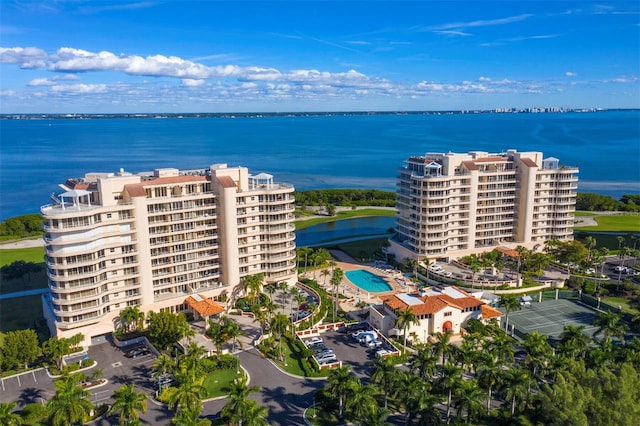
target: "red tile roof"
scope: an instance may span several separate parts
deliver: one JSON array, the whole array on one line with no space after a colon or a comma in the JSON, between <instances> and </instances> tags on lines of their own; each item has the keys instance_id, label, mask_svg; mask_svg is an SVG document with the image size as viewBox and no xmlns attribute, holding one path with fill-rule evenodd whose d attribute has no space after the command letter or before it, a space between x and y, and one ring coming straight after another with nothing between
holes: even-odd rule
<instances>
[{"instance_id":1,"label":"red tile roof","mask_svg":"<svg viewBox=\"0 0 640 426\"><path fill-rule=\"evenodd\" d=\"M217 178L220 184L223 188L233 188L237 187L235 182L231 177L227 176L221 176Z\"/></svg>"},{"instance_id":2,"label":"red tile roof","mask_svg":"<svg viewBox=\"0 0 640 426\"><path fill-rule=\"evenodd\" d=\"M124 186L124 190L128 193L130 197L146 197L146 192L142 184L138 183L136 184L128 184Z\"/></svg>"},{"instance_id":3,"label":"red tile roof","mask_svg":"<svg viewBox=\"0 0 640 426\"><path fill-rule=\"evenodd\" d=\"M521 158L522 163L526 166L529 167L535 167L537 168L538 166L532 159L528 158Z\"/></svg>"},{"instance_id":4,"label":"red tile roof","mask_svg":"<svg viewBox=\"0 0 640 426\"><path fill-rule=\"evenodd\" d=\"M520 256L517 250L504 247L497 247L496 250L501 253L507 256L514 258L519 258Z\"/></svg>"},{"instance_id":5,"label":"red tile roof","mask_svg":"<svg viewBox=\"0 0 640 426\"><path fill-rule=\"evenodd\" d=\"M477 299L460 289L454 286L453 288L466 296L461 298L454 298L446 294L425 295L419 298L423 304L409 305L395 295L392 295L382 300L386 305L395 310L398 309L402 310L409 309L416 315L434 314L447 307L450 306L463 310L467 308L485 305L484 302Z\"/></svg>"},{"instance_id":6,"label":"red tile roof","mask_svg":"<svg viewBox=\"0 0 640 426\"><path fill-rule=\"evenodd\" d=\"M479 170L479 167L473 162L475 161L463 161L462 164L469 170Z\"/></svg>"},{"instance_id":7,"label":"red tile roof","mask_svg":"<svg viewBox=\"0 0 640 426\"><path fill-rule=\"evenodd\" d=\"M224 312L224 308L220 305L210 299L200 296L201 301L196 300L192 296L188 296L185 301L188 305L202 316L205 317L213 315Z\"/></svg>"},{"instance_id":8,"label":"red tile roof","mask_svg":"<svg viewBox=\"0 0 640 426\"><path fill-rule=\"evenodd\" d=\"M485 319L496 318L503 316L504 314L498 310L491 307L485 304L481 306L481 319Z\"/></svg>"}]
</instances>

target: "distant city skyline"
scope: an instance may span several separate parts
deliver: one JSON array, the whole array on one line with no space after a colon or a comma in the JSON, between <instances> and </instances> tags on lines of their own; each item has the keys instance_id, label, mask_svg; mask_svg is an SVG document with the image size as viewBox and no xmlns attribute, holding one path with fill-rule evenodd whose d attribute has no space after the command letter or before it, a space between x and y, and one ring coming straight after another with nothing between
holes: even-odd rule
<instances>
[{"instance_id":1,"label":"distant city skyline","mask_svg":"<svg viewBox=\"0 0 640 426\"><path fill-rule=\"evenodd\" d=\"M0 2L0 113L132 113L358 111L418 111L523 108L640 108L640 4L636 1L534 1L365 1L290 1L184 1L81 1L25 2L9 0Z\"/></svg>"}]
</instances>

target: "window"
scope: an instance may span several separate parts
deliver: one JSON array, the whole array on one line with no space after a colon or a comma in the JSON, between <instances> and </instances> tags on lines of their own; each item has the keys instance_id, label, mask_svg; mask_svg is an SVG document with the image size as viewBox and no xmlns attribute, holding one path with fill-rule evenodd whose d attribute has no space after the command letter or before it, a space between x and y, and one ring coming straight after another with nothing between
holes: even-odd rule
<instances>
[{"instance_id":1,"label":"window","mask_svg":"<svg viewBox=\"0 0 640 426\"><path fill-rule=\"evenodd\" d=\"M452 316L452 312L445 312L444 315L446 317Z\"/></svg>"}]
</instances>

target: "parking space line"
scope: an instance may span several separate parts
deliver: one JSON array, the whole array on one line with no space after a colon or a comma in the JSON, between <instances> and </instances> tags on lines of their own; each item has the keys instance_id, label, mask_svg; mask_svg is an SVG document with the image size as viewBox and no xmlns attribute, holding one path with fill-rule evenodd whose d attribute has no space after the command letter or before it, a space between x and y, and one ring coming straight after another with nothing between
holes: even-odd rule
<instances>
[{"instance_id":1,"label":"parking space line","mask_svg":"<svg viewBox=\"0 0 640 426\"><path fill-rule=\"evenodd\" d=\"M20 388L22 386L21 383L19 375L17 375L15 376L18 382Z\"/></svg>"},{"instance_id":2,"label":"parking space line","mask_svg":"<svg viewBox=\"0 0 640 426\"><path fill-rule=\"evenodd\" d=\"M32 370L31 372L33 376L34 380L36 383L38 382L35 375L35 371Z\"/></svg>"},{"instance_id":3,"label":"parking space line","mask_svg":"<svg viewBox=\"0 0 640 426\"><path fill-rule=\"evenodd\" d=\"M0 380L0 383L1 381L3 391L6 391L4 384L4 378Z\"/></svg>"}]
</instances>

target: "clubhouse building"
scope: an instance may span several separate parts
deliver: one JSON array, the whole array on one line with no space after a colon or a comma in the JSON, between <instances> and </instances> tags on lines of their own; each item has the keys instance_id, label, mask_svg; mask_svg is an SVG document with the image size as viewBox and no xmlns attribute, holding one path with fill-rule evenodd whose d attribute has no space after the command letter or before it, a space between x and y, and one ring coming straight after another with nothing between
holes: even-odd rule
<instances>
[{"instance_id":1,"label":"clubhouse building","mask_svg":"<svg viewBox=\"0 0 640 426\"><path fill-rule=\"evenodd\" d=\"M382 299L382 304L369 307L370 315L368 321L385 335L403 335L405 331L397 327L397 319L403 310L409 310L415 314L418 320L418 324L408 324L407 335L414 334L419 341L426 343L429 337L437 333L449 332L455 335L460 334L461 327L471 318L477 319L485 323L492 318L500 318L503 314L472 295L454 286L426 288L414 293L400 293L387 296Z\"/></svg>"},{"instance_id":2,"label":"clubhouse building","mask_svg":"<svg viewBox=\"0 0 640 426\"><path fill-rule=\"evenodd\" d=\"M266 283L279 282L296 283L293 185L273 182L273 176L263 173L251 176L247 168L217 164L201 170L156 169L152 172L133 174L121 170L117 173L87 173L84 178L70 179L62 185L63 193L52 196L54 203L41 208L44 224L45 255L50 292L43 297L44 314L53 335L65 338L83 332L87 345L115 329L121 309L138 305L142 311L191 311L197 316L205 317L221 310L219 302L241 294L243 281L248 275L263 274Z\"/></svg>"},{"instance_id":3,"label":"clubhouse building","mask_svg":"<svg viewBox=\"0 0 640 426\"><path fill-rule=\"evenodd\" d=\"M474 253L488 251L499 246L513 248L520 245L533 250L552 238L563 241L573 239L573 231L578 168L561 165L557 158L543 158L543 152L520 152L509 150L498 154L477 151L466 153L428 153L423 156L410 157L398 171L397 190L397 213L395 231L387 251L400 260L404 258L441 260L446 261Z\"/></svg>"}]
</instances>

